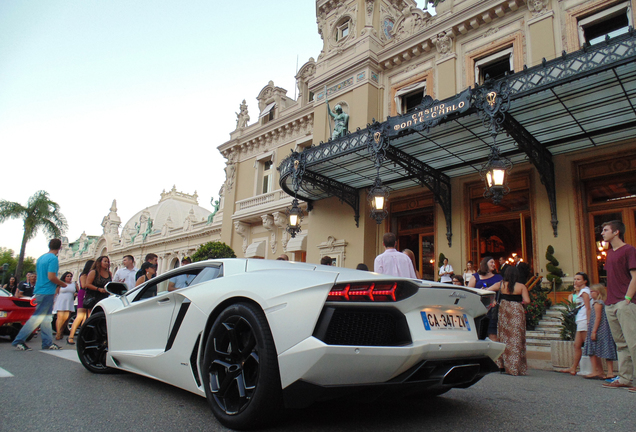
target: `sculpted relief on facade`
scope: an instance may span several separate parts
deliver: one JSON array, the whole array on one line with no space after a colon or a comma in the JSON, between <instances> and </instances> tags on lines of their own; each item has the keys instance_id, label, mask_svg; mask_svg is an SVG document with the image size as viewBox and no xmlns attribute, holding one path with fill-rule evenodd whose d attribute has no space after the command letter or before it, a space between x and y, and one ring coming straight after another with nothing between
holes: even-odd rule
<instances>
[{"instance_id":1,"label":"sculpted relief on facade","mask_svg":"<svg viewBox=\"0 0 636 432\"><path fill-rule=\"evenodd\" d=\"M452 41L453 34L450 30L445 32L440 32L434 40L437 50L441 57L445 57L451 53L453 45L453 39Z\"/></svg>"},{"instance_id":2,"label":"sculpted relief on facade","mask_svg":"<svg viewBox=\"0 0 636 432\"><path fill-rule=\"evenodd\" d=\"M539 15L547 11L549 0L528 0L527 3L528 9L533 12L533 15Z\"/></svg>"}]
</instances>

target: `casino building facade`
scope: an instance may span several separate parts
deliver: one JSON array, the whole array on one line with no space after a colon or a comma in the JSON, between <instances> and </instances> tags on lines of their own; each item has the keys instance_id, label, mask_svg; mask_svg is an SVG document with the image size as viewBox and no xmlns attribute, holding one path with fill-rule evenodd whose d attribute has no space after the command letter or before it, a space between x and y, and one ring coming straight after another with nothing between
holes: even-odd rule
<instances>
[{"instance_id":1,"label":"casino building facade","mask_svg":"<svg viewBox=\"0 0 636 432\"><path fill-rule=\"evenodd\" d=\"M604 277L599 227L605 220L622 219L627 225L626 241L636 245L636 36L632 30L635 14L632 0L446 0L438 5L434 17L410 0L316 0L317 29L324 48L299 69L296 80L300 96L295 101L271 81L258 94L258 115L248 122L248 107L241 106L236 128L218 149L227 160L222 205L215 217L220 226L219 237L241 256L274 259L284 252L293 260L318 263L323 255L332 257L335 265L351 268L362 262L372 268L374 257L382 251L382 233L392 231L398 236L398 249L413 249L423 278L436 279L437 259L442 252L459 274L469 260L477 261L486 256L511 258L515 253L528 262L536 273L545 274L545 249L551 244L564 272L587 271L595 281ZM337 104L348 117L348 135L330 140L333 123L327 108L327 100L332 111ZM485 188L486 167L505 167L505 186L490 190ZM386 208L371 215L369 192L374 185L386 194ZM288 214L295 196L303 213L299 233L289 229Z\"/></svg>"}]
</instances>

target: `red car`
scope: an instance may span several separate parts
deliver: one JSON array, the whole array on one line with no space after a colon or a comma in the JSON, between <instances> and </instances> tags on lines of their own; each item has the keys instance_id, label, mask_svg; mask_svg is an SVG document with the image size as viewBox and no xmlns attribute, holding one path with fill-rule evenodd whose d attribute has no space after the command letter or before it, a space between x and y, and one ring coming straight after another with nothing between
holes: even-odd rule
<instances>
[{"instance_id":1,"label":"red car","mask_svg":"<svg viewBox=\"0 0 636 432\"><path fill-rule=\"evenodd\" d=\"M35 306L32 305L30 299L20 299L11 295L10 293L5 290L0 288L0 336L8 336L13 341L22 327L35 311Z\"/></svg>"}]
</instances>

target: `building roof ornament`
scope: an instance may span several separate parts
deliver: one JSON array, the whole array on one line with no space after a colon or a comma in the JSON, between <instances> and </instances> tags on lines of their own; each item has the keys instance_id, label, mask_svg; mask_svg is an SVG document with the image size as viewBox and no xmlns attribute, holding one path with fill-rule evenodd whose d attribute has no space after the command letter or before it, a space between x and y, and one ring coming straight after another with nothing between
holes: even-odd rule
<instances>
[{"instance_id":1,"label":"building roof ornament","mask_svg":"<svg viewBox=\"0 0 636 432\"><path fill-rule=\"evenodd\" d=\"M246 128L250 119L250 117L248 113L248 109L245 98L240 105L240 108L239 113L236 113L237 119L237 123L236 130L240 130Z\"/></svg>"},{"instance_id":2,"label":"building roof ornament","mask_svg":"<svg viewBox=\"0 0 636 432\"><path fill-rule=\"evenodd\" d=\"M192 195L182 192L177 191L174 184L173 187L169 192L165 192L165 188L161 194L161 198L158 203L160 203L169 199L174 199L188 203L198 205L198 195L196 191Z\"/></svg>"}]
</instances>

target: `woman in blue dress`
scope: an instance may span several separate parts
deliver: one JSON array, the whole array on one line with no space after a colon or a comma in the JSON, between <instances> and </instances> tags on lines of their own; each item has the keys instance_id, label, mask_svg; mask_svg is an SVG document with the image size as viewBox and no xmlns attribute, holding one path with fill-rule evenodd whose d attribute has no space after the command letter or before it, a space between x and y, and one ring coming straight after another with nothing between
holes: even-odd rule
<instances>
[{"instance_id":1,"label":"woman in blue dress","mask_svg":"<svg viewBox=\"0 0 636 432\"><path fill-rule=\"evenodd\" d=\"M475 288L485 289L503 280L502 275L496 273L496 266L494 258L490 256L488 256L482 259L478 271L471 276L468 286ZM494 341L498 341L497 333L498 319L498 315L489 313L488 337Z\"/></svg>"}]
</instances>

